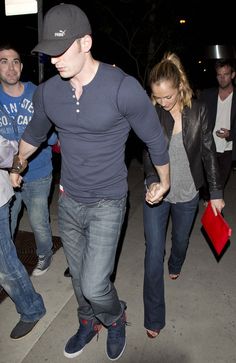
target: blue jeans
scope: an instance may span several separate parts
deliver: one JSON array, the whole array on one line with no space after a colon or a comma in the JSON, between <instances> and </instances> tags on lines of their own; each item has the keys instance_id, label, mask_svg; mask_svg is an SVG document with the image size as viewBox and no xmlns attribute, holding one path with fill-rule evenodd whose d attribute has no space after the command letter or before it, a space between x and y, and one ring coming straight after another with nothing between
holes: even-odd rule
<instances>
[{"instance_id":1,"label":"blue jeans","mask_svg":"<svg viewBox=\"0 0 236 363\"><path fill-rule=\"evenodd\" d=\"M101 200L95 203L85 204L77 202L68 197L65 193L61 193L59 200L59 225L60 235L72 278L72 282L77 300L79 305L78 310L78 317L87 320L95 319L103 323L103 325L108 326L121 317L124 309L124 305L119 299L115 288L110 278L113 271L118 241L125 214L126 206L126 197L118 200Z\"/></svg>"},{"instance_id":2,"label":"blue jeans","mask_svg":"<svg viewBox=\"0 0 236 363\"><path fill-rule=\"evenodd\" d=\"M40 294L36 293L28 274L20 260L18 259L14 243L12 242L9 224L9 203L8 203L1 207L0 208L0 284L11 298L15 304L17 312L21 315L21 320L27 322L31 322L39 320L46 312L42 298Z\"/></svg>"},{"instance_id":3,"label":"blue jeans","mask_svg":"<svg viewBox=\"0 0 236 363\"><path fill-rule=\"evenodd\" d=\"M144 289L143 293L144 301L144 325L146 329L155 330L161 330L165 325L165 308L164 285L164 261L165 255L166 235L169 217L171 216L172 224L172 246L170 256L168 260L168 268L170 274L179 274L185 259L189 241L190 234L198 208L199 196L197 196L188 202L172 204L164 201L157 205L151 206L144 202L144 229L146 246L144 268Z\"/></svg>"},{"instance_id":4,"label":"blue jeans","mask_svg":"<svg viewBox=\"0 0 236 363\"><path fill-rule=\"evenodd\" d=\"M50 176L43 178L30 182L24 182L21 188L15 191L15 197L12 202L11 207L11 228L12 236L14 236L18 220L18 217L22 207L22 201L23 201L27 209L29 221L34 235L37 249L36 252L38 256L41 255L48 256L52 255L52 234L50 224L49 211L48 200L50 192L52 179L52 174Z\"/></svg>"}]
</instances>

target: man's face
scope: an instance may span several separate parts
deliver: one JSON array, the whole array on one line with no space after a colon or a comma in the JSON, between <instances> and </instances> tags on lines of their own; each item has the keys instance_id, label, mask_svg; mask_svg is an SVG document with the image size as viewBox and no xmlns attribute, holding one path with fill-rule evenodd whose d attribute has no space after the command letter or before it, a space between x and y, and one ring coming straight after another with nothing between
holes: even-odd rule
<instances>
[{"instance_id":1,"label":"man's face","mask_svg":"<svg viewBox=\"0 0 236 363\"><path fill-rule=\"evenodd\" d=\"M17 84L20 78L23 66L20 60L19 54L13 50L9 49L11 50L4 50L0 51L0 79L1 83L4 83L8 85L13 85Z\"/></svg>"},{"instance_id":2,"label":"man's face","mask_svg":"<svg viewBox=\"0 0 236 363\"><path fill-rule=\"evenodd\" d=\"M234 78L235 73L233 72L231 67L227 65L225 65L225 66L217 68L216 75L219 86L219 87L223 89L228 87L232 83L232 79Z\"/></svg>"},{"instance_id":3,"label":"man's face","mask_svg":"<svg viewBox=\"0 0 236 363\"><path fill-rule=\"evenodd\" d=\"M80 43L80 39L73 42L73 43L67 50L66 52L60 55L55 57L51 57L51 62L56 68L60 75L64 78L70 78L74 77L80 73L83 69L84 64L85 60L84 52L82 52Z\"/></svg>"}]
</instances>

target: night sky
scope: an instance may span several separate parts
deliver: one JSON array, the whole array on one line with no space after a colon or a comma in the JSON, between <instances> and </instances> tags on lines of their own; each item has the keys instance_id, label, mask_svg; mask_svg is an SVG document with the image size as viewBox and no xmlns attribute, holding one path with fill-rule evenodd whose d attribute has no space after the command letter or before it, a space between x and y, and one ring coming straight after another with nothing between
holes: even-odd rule
<instances>
[{"instance_id":1,"label":"night sky","mask_svg":"<svg viewBox=\"0 0 236 363\"><path fill-rule=\"evenodd\" d=\"M93 32L94 44L92 50L94 57L103 61L116 64L140 80L145 86L145 79L148 69L161 58L166 50L174 51L181 57L193 86L198 87L208 85L211 75L212 62L205 58L205 46L213 44L224 44L235 45L236 41L233 14L229 1L224 1L219 7L210 2L211 10L204 8L208 1L196 0L183 1L149 0L137 2L136 0L91 0L81 1L63 1L79 5L87 14L91 22ZM0 43L14 40L21 52L24 64L24 71L23 76L37 83L38 63L37 57L31 55L30 51L37 44L38 38L37 26L38 20L38 14L14 16L5 17L5 10L4 1L2 0L0 6ZM53 6L61 2L54 0L44 0L43 7L43 13ZM48 62L44 67L46 78L52 75L53 69ZM178 24L181 17L187 20L185 25ZM150 54L150 44L154 45ZM202 59L202 64L197 63ZM203 72L204 68L208 72Z\"/></svg>"}]
</instances>

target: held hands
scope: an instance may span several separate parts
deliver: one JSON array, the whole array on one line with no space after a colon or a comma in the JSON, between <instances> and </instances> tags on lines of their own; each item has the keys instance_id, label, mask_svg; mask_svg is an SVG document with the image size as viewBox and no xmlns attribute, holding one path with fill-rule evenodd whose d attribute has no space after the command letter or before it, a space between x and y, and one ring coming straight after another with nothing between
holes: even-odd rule
<instances>
[{"instance_id":1,"label":"held hands","mask_svg":"<svg viewBox=\"0 0 236 363\"><path fill-rule=\"evenodd\" d=\"M152 205L156 203L162 202L163 196L168 190L169 188L169 186L165 186L161 183L152 183L147 190L146 194L146 198L145 198L147 202L148 203Z\"/></svg>"},{"instance_id":2,"label":"held hands","mask_svg":"<svg viewBox=\"0 0 236 363\"><path fill-rule=\"evenodd\" d=\"M215 216L217 216L218 213L222 213L221 212L225 205L225 203L223 199L212 199L211 201L211 205Z\"/></svg>"}]
</instances>

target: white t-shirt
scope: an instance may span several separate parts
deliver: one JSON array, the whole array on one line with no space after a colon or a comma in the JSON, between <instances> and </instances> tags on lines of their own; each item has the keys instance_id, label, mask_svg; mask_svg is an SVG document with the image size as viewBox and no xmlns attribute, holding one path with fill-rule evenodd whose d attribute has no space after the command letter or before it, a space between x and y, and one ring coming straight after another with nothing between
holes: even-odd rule
<instances>
[{"instance_id":1,"label":"white t-shirt","mask_svg":"<svg viewBox=\"0 0 236 363\"><path fill-rule=\"evenodd\" d=\"M215 126L213 132L213 136L215 141L216 147L217 152L222 153L226 151L232 150L232 141L228 141L224 138L221 138L216 135L216 131L222 129L220 128L225 128L229 130L230 130L230 122L231 108L233 92L227 98L223 100L218 96L217 110L216 121Z\"/></svg>"}]
</instances>

